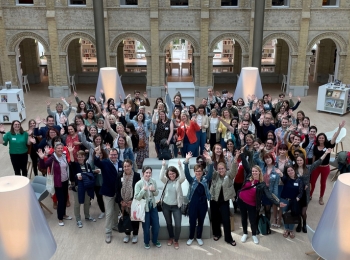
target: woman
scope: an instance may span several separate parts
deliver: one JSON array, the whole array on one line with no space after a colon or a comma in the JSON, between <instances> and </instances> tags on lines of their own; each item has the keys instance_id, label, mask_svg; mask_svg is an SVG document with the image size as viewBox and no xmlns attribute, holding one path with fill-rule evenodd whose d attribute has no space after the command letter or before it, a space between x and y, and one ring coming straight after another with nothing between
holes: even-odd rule
<instances>
[{"instance_id":1,"label":"woman","mask_svg":"<svg viewBox=\"0 0 350 260\"><path fill-rule=\"evenodd\" d=\"M208 153L204 151L203 155L209 165L209 169L207 174L205 176L203 175L204 169L202 164L195 164L194 169L195 177L191 177L189 169L189 160L192 156L191 152L186 153L186 158L184 162L185 168L185 174L186 178L189 183L190 187L187 198L190 203L188 207L189 220L190 228L190 234L186 245L190 246L193 242L196 228L197 228L197 233L196 238L198 245L202 246L204 244L202 238L201 240L204 221L208 208L207 200L211 200L208 184L212 179L213 171L213 163Z\"/></svg>"},{"instance_id":2,"label":"woman","mask_svg":"<svg viewBox=\"0 0 350 260\"><path fill-rule=\"evenodd\" d=\"M54 178L55 194L57 198L57 212L58 222L59 226L64 226L63 219L68 220L72 220L72 217L66 215L66 207L68 196L69 167L69 164L66 157L63 153L63 149L64 145L61 143L57 143L54 147L54 152L45 162L44 159L45 155L40 148L38 151L38 155L40 159L40 164L42 168L50 167L52 174L53 172ZM73 156L73 152L74 148L69 146L70 159L74 160Z\"/></svg>"},{"instance_id":3,"label":"woman","mask_svg":"<svg viewBox=\"0 0 350 260\"><path fill-rule=\"evenodd\" d=\"M67 146L71 146L71 144L74 148L73 154L74 156L75 161L77 161L77 153L80 149L80 147L82 144L82 143L79 138L79 134L78 136L77 131L76 125L72 123L68 127L68 134L66 137L66 142Z\"/></svg>"},{"instance_id":4,"label":"woman","mask_svg":"<svg viewBox=\"0 0 350 260\"><path fill-rule=\"evenodd\" d=\"M207 139L209 139L210 147L211 151L212 150L215 144L220 142L220 135L218 131L219 124L220 122L218 116L218 112L216 109L212 109L211 112L211 114L209 118L209 127L207 133Z\"/></svg>"},{"instance_id":5,"label":"woman","mask_svg":"<svg viewBox=\"0 0 350 260\"><path fill-rule=\"evenodd\" d=\"M184 106L186 106L186 102L185 104L182 100L181 94L178 92L174 97L173 102L171 99L168 91L168 87L166 85L165 88L165 93L166 91L165 100L166 104L168 108L168 112L170 116L176 108L182 111Z\"/></svg>"},{"instance_id":6,"label":"woman","mask_svg":"<svg viewBox=\"0 0 350 260\"><path fill-rule=\"evenodd\" d=\"M143 175L140 181L136 182L135 189L134 199L139 200L144 199L146 200L145 213L145 221L141 223L143 228L144 234L144 245L145 249L150 249L150 226L152 226L152 242L156 247L160 248L162 246L158 240L159 226L159 220L158 211L157 211L155 198L159 192L157 188L157 184L155 180L151 178L152 174L152 168L148 166L144 166L142 169L142 173Z\"/></svg>"},{"instance_id":7,"label":"woman","mask_svg":"<svg viewBox=\"0 0 350 260\"><path fill-rule=\"evenodd\" d=\"M11 162L15 173L15 175L21 175L27 177L28 150L27 145L31 145L31 141L35 142L34 138L29 137L28 132L25 132L21 126L21 122L17 120L14 120L11 125L10 131L6 133L4 126L0 123L0 144L7 146L9 143L9 150Z\"/></svg>"},{"instance_id":8,"label":"woman","mask_svg":"<svg viewBox=\"0 0 350 260\"><path fill-rule=\"evenodd\" d=\"M323 197L326 187L326 181L330 172L329 162L330 160L330 154L327 154L326 158L322 162L322 164L315 169L312 173L310 183L311 184L310 199L311 199L313 194L318 177L321 175L320 186L320 191L319 204L324 205ZM339 125L337 132L335 132L331 140L328 142L326 135L323 133L318 134L316 140L316 144L314 147L314 161L318 160L327 150L327 148L334 148L336 140L341 130L345 126L345 121L342 121Z\"/></svg>"},{"instance_id":9,"label":"woman","mask_svg":"<svg viewBox=\"0 0 350 260\"><path fill-rule=\"evenodd\" d=\"M301 125L305 117L305 113L301 110L300 109L297 113L297 117L296 122L297 125Z\"/></svg>"},{"instance_id":10,"label":"woman","mask_svg":"<svg viewBox=\"0 0 350 260\"><path fill-rule=\"evenodd\" d=\"M133 163L130 159L125 159L123 163L122 187L121 190L121 201L119 206L121 210L123 215L130 214L131 209L131 205L135 191L135 187L137 183L141 180L140 174L133 170ZM132 243L135 244L138 242L139 221L132 221L132 233L133 231ZM123 240L124 243L128 243L130 240L131 231L125 232L125 236Z\"/></svg>"},{"instance_id":11,"label":"woman","mask_svg":"<svg viewBox=\"0 0 350 260\"><path fill-rule=\"evenodd\" d=\"M80 115L76 115L74 118L74 122L76 126L78 131L80 132L81 130L81 126L84 126L85 128L84 120L82 116Z\"/></svg>"},{"instance_id":12,"label":"woman","mask_svg":"<svg viewBox=\"0 0 350 260\"><path fill-rule=\"evenodd\" d=\"M155 146L156 150L156 153L159 154L160 145L160 141L163 139L167 139L167 144L170 145L171 139L173 135L173 128L174 128L172 120L169 119L164 111L158 111L158 113L159 117L157 121L156 117L156 113L154 114L152 118L152 122L156 127L154 137Z\"/></svg>"},{"instance_id":13,"label":"woman","mask_svg":"<svg viewBox=\"0 0 350 260\"><path fill-rule=\"evenodd\" d=\"M225 155L224 157L222 146L219 144L215 144L212 151L212 155L211 160L212 160L214 165L214 169L217 170L217 167L219 163L223 163L226 164Z\"/></svg>"},{"instance_id":14,"label":"woman","mask_svg":"<svg viewBox=\"0 0 350 260\"><path fill-rule=\"evenodd\" d=\"M219 117L220 123L222 123L227 128L225 137L224 138L224 142L226 143L228 139L232 139L234 141L236 148L238 145L237 140L239 139L238 130L239 117L233 117L230 122L231 123L227 123L223 118ZM226 145L227 147L227 144Z\"/></svg>"},{"instance_id":15,"label":"woman","mask_svg":"<svg viewBox=\"0 0 350 260\"><path fill-rule=\"evenodd\" d=\"M284 174L280 173L280 175L281 179L284 184L284 186L281 195L281 201L286 204L286 206L283 210L283 213L287 212L291 207L291 204L299 202L302 197L304 190L304 185L302 179L298 177L292 165L288 165L285 169ZM292 240L295 236L295 235L293 231L294 229L294 224L284 224L285 230L283 234L283 235L286 239L289 235ZM299 212L293 212L293 214L299 214Z\"/></svg>"},{"instance_id":16,"label":"woman","mask_svg":"<svg viewBox=\"0 0 350 260\"><path fill-rule=\"evenodd\" d=\"M317 129L315 126L311 126L309 129L309 131L308 135L305 135L305 140L302 145L302 149L303 147L306 152L307 158L307 165L311 165L313 162L313 152L316 139Z\"/></svg>"},{"instance_id":17,"label":"woman","mask_svg":"<svg viewBox=\"0 0 350 260\"><path fill-rule=\"evenodd\" d=\"M127 123L126 127L125 129L127 134L131 140L133 148L134 158L136 162L138 148L139 138L138 134L135 129L134 125L131 123Z\"/></svg>"},{"instance_id":18,"label":"woman","mask_svg":"<svg viewBox=\"0 0 350 260\"><path fill-rule=\"evenodd\" d=\"M201 156L203 154L204 150L204 146L207 140L206 136L206 132L209 126L209 120L207 114L206 116L205 107L203 104L200 104L198 108L196 119L196 121L200 129L197 133L197 137L199 142L200 152Z\"/></svg>"},{"instance_id":19,"label":"woman","mask_svg":"<svg viewBox=\"0 0 350 260\"><path fill-rule=\"evenodd\" d=\"M153 111L152 120L152 130L151 134L153 138L155 131L156 127L156 123L153 123L153 121L156 122L158 122L159 118L159 112L161 111L165 111L165 107L164 103L158 102L160 103L156 103L156 106Z\"/></svg>"},{"instance_id":20,"label":"woman","mask_svg":"<svg viewBox=\"0 0 350 260\"><path fill-rule=\"evenodd\" d=\"M32 143L31 142L28 146L28 153L30 156L32 163L32 168L34 172L34 175L37 176L38 174L38 156L35 149L35 145ZM35 143L39 143L39 141L38 137L34 136L34 128L36 127L36 123L34 119L30 119L28 123L28 137L29 137L34 141L35 138Z\"/></svg>"},{"instance_id":21,"label":"woman","mask_svg":"<svg viewBox=\"0 0 350 260\"><path fill-rule=\"evenodd\" d=\"M200 128L196 122L194 121L196 120L190 120L188 112L183 110L181 113L181 121L180 126L179 126L177 131L178 137L177 142L181 142L183 143L183 147L181 148L182 152L182 157L186 157L184 156L189 152L191 152L195 157L198 156L198 148L196 132L200 130Z\"/></svg>"},{"instance_id":22,"label":"woman","mask_svg":"<svg viewBox=\"0 0 350 260\"><path fill-rule=\"evenodd\" d=\"M288 117L288 114L286 110L285 111L285 106L282 105L280 108L279 112L278 113L275 118L275 123L276 127L281 127L281 122L282 118L287 117Z\"/></svg>"},{"instance_id":23,"label":"woman","mask_svg":"<svg viewBox=\"0 0 350 260\"><path fill-rule=\"evenodd\" d=\"M129 148L127 144L126 137L124 136L119 136L117 142L118 140L118 149L117 147L118 155L118 166L120 169L119 173L120 172L122 172L124 159L125 160L127 159L130 160L134 165L135 160L134 159L134 154L131 148ZM137 168L132 169L137 172Z\"/></svg>"},{"instance_id":24,"label":"woman","mask_svg":"<svg viewBox=\"0 0 350 260\"><path fill-rule=\"evenodd\" d=\"M73 191L74 203L74 212L76 219L78 228L82 228L83 226L81 219L80 210L80 205L84 203L84 212L85 220L93 222L97 220L90 216L90 200L94 199L94 188L86 188L87 181L94 186L95 182L94 176L91 167L85 161L85 152L81 150L77 152L76 158L77 156L77 161L74 161L74 155L71 159L71 174L70 172L71 177L74 181L71 186ZM68 145L68 150L73 149L73 154L75 149L73 145ZM81 189L86 192L79 191Z\"/></svg>"},{"instance_id":25,"label":"woman","mask_svg":"<svg viewBox=\"0 0 350 260\"><path fill-rule=\"evenodd\" d=\"M264 110L267 111L271 111L273 109L271 101L271 96L269 94L265 94L263 97L263 102Z\"/></svg>"},{"instance_id":26,"label":"woman","mask_svg":"<svg viewBox=\"0 0 350 260\"><path fill-rule=\"evenodd\" d=\"M245 243L248 237L247 224L247 219L248 215L251 226L253 242L258 245L259 241L256 235L257 229L257 212L259 212L263 195L264 195L276 205L284 208L285 204L279 202L278 198L273 197L271 193L263 180L263 175L260 167L256 165L252 167L250 167L241 149L240 158L245 171L244 182L238 196L238 203L241 213L242 218L243 234L241 242Z\"/></svg>"},{"instance_id":27,"label":"woman","mask_svg":"<svg viewBox=\"0 0 350 260\"><path fill-rule=\"evenodd\" d=\"M87 113L86 104L84 101L80 101L78 104L77 108L76 115L79 115L83 117L84 118L85 118Z\"/></svg>"},{"instance_id":28,"label":"woman","mask_svg":"<svg viewBox=\"0 0 350 260\"><path fill-rule=\"evenodd\" d=\"M254 123L252 121L251 114L248 112L243 115L243 119L249 121L249 125L248 130L249 131L253 134L256 134L256 129Z\"/></svg>"},{"instance_id":29,"label":"woman","mask_svg":"<svg viewBox=\"0 0 350 260\"><path fill-rule=\"evenodd\" d=\"M300 133L300 134L307 135L309 133L310 125L310 118L305 116L303 120L299 126L298 124L298 129Z\"/></svg>"},{"instance_id":30,"label":"woman","mask_svg":"<svg viewBox=\"0 0 350 260\"><path fill-rule=\"evenodd\" d=\"M224 140L225 136L226 137L227 128L223 123L221 119L218 127L218 131L221 135L220 143L223 148L226 148L226 144ZM232 120L232 116L229 110L227 109L223 109L222 112L222 118L226 123L230 124L231 120Z\"/></svg>"},{"instance_id":31,"label":"woman","mask_svg":"<svg viewBox=\"0 0 350 260\"><path fill-rule=\"evenodd\" d=\"M87 112L86 119L84 119L84 122L87 127L94 126L95 126L97 121L98 115L97 117L98 113L95 117L95 114L93 110L88 110ZM98 105L97 107L99 107Z\"/></svg>"},{"instance_id":32,"label":"woman","mask_svg":"<svg viewBox=\"0 0 350 260\"><path fill-rule=\"evenodd\" d=\"M192 105L189 106L189 110L188 110L191 120L193 116L196 116L197 110L196 106L192 104Z\"/></svg>"},{"instance_id":33,"label":"woman","mask_svg":"<svg viewBox=\"0 0 350 260\"><path fill-rule=\"evenodd\" d=\"M93 159L92 159L93 163L94 166L92 167L94 175L95 175L95 183L94 190L98 205L101 212L99 216L98 215L98 219L103 219L105 216L105 207L103 199L103 196L100 192L103 182L102 172L101 169L94 165L94 159ZM100 161L107 159L108 159L108 155L106 151L100 147L100 150L101 152L99 156ZM94 139L96 140L93 142L97 143L96 139L101 138L101 137L97 135ZM96 156L95 150L92 155L92 158L93 158Z\"/></svg>"},{"instance_id":34,"label":"woman","mask_svg":"<svg viewBox=\"0 0 350 260\"><path fill-rule=\"evenodd\" d=\"M181 219L182 221L181 207L183 203L183 194L182 190L181 185L185 180L185 176L183 170L182 165L180 160L178 160L178 170L175 166L170 166L165 170L166 163L164 159L163 161L159 179L165 184L164 196L162 200L162 204L163 214L166 221L169 238L167 244L170 247L173 243L175 249L179 249L179 239L181 231ZM172 222L173 217L175 222L175 235L174 232L174 228Z\"/></svg>"},{"instance_id":35,"label":"woman","mask_svg":"<svg viewBox=\"0 0 350 260\"><path fill-rule=\"evenodd\" d=\"M139 169L141 170L144 159L149 157L149 140L150 132L149 134L150 121L149 119L145 120L145 115L141 113L138 113L136 117L138 119L136 120L130 119L130 113L128 112L125 117L127 122L129 123L133 123L136 130L139 136L138 152L136 160L136 163Z\"/></svg>"},{"instance_id":36,"label":"woman","mask_svg":"<svg viewBox=\"0 0 350 260\"><path fill-rule=\"evenodd\" d=\"M173 149L174 158L177 158L179 150L177 149L180 149L176 146L177 138L178 138L177 134L177 130L180 125L181 119L181 112L179 109L175 108L173 113L172 115L173 127L174 125L173 131L173 135L171 143L172 143Z\"/></svg>"},{"instance_id":37,"label":"woman","mask_svg":"<svg viewBox=\"0 0 350 260\"><path fill-rule=\"evenodd\" d=\"M221 228L221 223L222 221L224 232L225 242L232 246L236 246L236 242L233 239L231 234L230 217L230 199L234 199L234 194L233 179L235 178L237 171L237 160L239 153L239 151L234 158L231 166L228 171L225 163L220 162L217 166L217 172L215 169L213 174L212 179L210 190L211 197L210 204L212 226L214 241L218 241L222 237Z\"/></svg>"}]
</instances>

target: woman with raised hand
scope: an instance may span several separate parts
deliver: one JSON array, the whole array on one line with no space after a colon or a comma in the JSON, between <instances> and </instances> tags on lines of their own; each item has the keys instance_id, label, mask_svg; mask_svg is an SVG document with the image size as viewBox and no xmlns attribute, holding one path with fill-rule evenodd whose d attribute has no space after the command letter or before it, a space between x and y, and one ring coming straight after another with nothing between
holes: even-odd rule
<instances>
[{"instance_id":1,"label":"woman with raised hand","mask_svg":"<svg viewBox=\"0 0 350 260\"><path fill-rule=\"evenodd\" d=\"M263 180L263 176L261 168L257 165L250 167L243 153L244 146L243 148L242 146L240 158L245 171L244 182L238 196L238 203L241 213L242 218L241 218L243 229L243 235L241 239L241 242L245 243L248 237L247 222L248 215L250 223L252 232L252 238L254 243L258 245L259 241L256 235L257 229L257 222L256 218L261 206L262 197L264 195L276 205L283 207L287 205L283 203L280 203L277 197L273 196L266 184Z\"/></svg>"},{"instance_id":2,"label":"woman with raised hand","mask_svg":"<svg viewBox=\"0 0 350 260\"><path fill-rule=\"evenodd\" d=\"M216 143L220 143L220 134L218 131L218 129L220 121L218 117L218 112L216 109L212 109L211 112L209 119L209 127L207 130L207 138L209 141L210 145L210 149L211 151Z\"/></svg>"},{"instance_id":3,"label":"woman with raised hand","mask_svg":"<svg viewBox=\"0 0 350 260\"><path fill-rule=\"evenodd\" d=\"M188 112L182 109L181 114L181 121L180 126L179 126L177 131L178 137L177 141L179 142L183 141L183 147L181 148L182 156L185 157L185 155L189 152L191 152L195 157L198 156L198 145L197 141L198 141L197 137L196 132L200 130L200 128L197 123L195 119L190 120L190 118Z\"/></svg>"},{"instance_id":4,"label":"woman with raised hand","mask_svg":"<svg viewBox=\"0 0 350 260\"><path fill-rule=\"evenodd\" d=\"M133 162L126 158L123 162L122 188L121 189L121 199L119 207L122 211L124 215L129 214L130 216L131 208L131 204L135 193L135 189L136 183L141 180L139 173L133 170ZM138 242L139 221L132 221L132 233L133 231L132 243L135 244ZM125 232L125 236L123 240L124 243L128 243L130 240L131 231Z\"/></svg>"},{"instance_id":5,"label":"woman with raised hand","mask_svg":"<svg viewBox=\"0 0 350 260\"><path fill-rule=\"evenodd\" d=\"M182 190L181 185L185 180L185 176L183 170L182 165L180 160L178 160L178 170L175 166L170 166L166 168L166 163L163 159L160 175L160 179L165 185L164 195L162 203L163 214L167 224L167 228L169 236L167 244L170 247L173 243L175 249L179 249L179 239L181 231L181 219L182 221L181 207L183 203L183 194ZM172 219L174 218L175 224L175 235Z\"/></svg>"},{"instance_id":6,"label":"woman with raised hand","mask_svg":"<svg viewBox=\"0 0 350 260\"><path fill-rule=\"evenodd\" d=\"M196 238L198 245L202 246L204 244L202 239L202 235L204 220L208 210L208 206L207 201L211 199L208 183L212 180L213 170L213 163L208 152L204 151L203 155L209 165L209 169L207 174L203 176L204 170L203 164L195 164L194 169L195 177L191 177L189 169L189 159L193 157L191 152L186 153L186 158L184 162L185 168L185 174L186 178L189 183L190 187L187 197L189 202L188 211L190 227L190 234L186 245L190 246L194 239L196 227L197 225L197 233Z\"/></svg>"},{"instance_id":7,"label":"woman with raised hand","mask_svg":"<svg viewBox=\"0 0 350 260\"><path fill-rule=\"evenodd\" d=\"M221 135L220 143L223 148L226 148L226 143L224 140L226 136L226 133L228 130L226 126L226 125L223 124L223 120L224 121L229 124L230 124L232 119L232 115L230 111L227 109L223 109L222 112L222 117L220 118L220 122L218 128L218 132L222 134Z\"/></svg>"},{"instance_id":8,"label":"woman with raised hand","mask_svg":"<svg viewBox=\"0 0 350 260\"><path fill-rule=\"evenodd\" d=\"M32 161L32 168L34 172L34 175L37 176L38 174L38 156L36 152L35 145L35 143L38 143L39 141L38 137L34 135L34 130L36 126L36 122L34 119L30 119L28 123L28 128L27 132L28 134L28 138L34 142L34 143L31 142L28 146L28 154L29 154Z\"/></svg>"},{"instance_id":9,"label":"woman with raised hand","mask_svg":"<svg viewBox=\"0 0 350 260\"><path fill-rule=\"evenodd\" d=\"M236 242L233 239L231 234L230 215L230 199L234 199L234 191L233 180L237 173L237 159L240 153L238 151L233 160L231 167L227 170L226 164L221 162L217 164L217 169L213 173L210 191L211 196L210 205L211 214L212 226L214 241L218 241L222 237L221 228L221 223L223 224L225 240L225 242L233 246L236 246Z\"/></svg>"},{"instance_id":10,"label":"woman with raised hand","mask_svg":"<svg viewBox=\"0 0 350 260\"><path fill-rule=\"evenodd\" d=\"M137 182L135 186L135 191L134 198L137 200L146 199L145 212L145 221L141 223L143 228L144 234L144 245L145 249L150 249L150 227L152 226L151 230L152 232L152 242L156 247L160 248L162 246L158 240L159 228L160 228L159 223L159 218L155 199L159 192L157 188L156 180L152 179L152 168L148 166L144 166L142 169L142 173L143 175L140 181Z\"/></svg>"},{"instance_id":11,"label":"woman with raised hand","mask_svg":"<svg viewBox=\"0 0 350 260\"><path fill-rule=\"evenodd\" d=\"M168 140L167 141L167 144L170 145L171 139L173 135L174 128L173 121L167 117L167 116L164 110L159 110L158 112L157 110L158 118L157 120L155 114L157 113L154 113L152 120L152 122L155 126L154 140L156 152L158 155L160 148L160 141L164 139Z\"/></svg>"}]
</instances>

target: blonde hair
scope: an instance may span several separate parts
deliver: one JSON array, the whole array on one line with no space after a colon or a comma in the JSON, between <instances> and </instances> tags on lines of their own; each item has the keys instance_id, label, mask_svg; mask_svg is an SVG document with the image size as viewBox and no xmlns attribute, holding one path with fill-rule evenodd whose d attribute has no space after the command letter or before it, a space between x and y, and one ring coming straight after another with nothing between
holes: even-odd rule
<instances>
[{"instance_id":1,"label":"blonde hair","mask_svg":"<svg viewBox=\"0 0 350 260\"><path fill-rule=\"evenodd\" d=\"M254 168L259 171L259 182L263 182L263 176L261 168L257 165L255 165L251 168L253 169ZM253 176L251 176L250 179L250 181L253 181Z\"/></svg>"},{"instance_id":2,"label":"blonde hair","mask_svg":"<svg viewBox=\"0 0 350 260\"><path fill-rule=\"evenodd\" d=\"M111 118L115 124L116 122L116 117L113 115L109 115L108 119L109 119Z\"/></svg>"}]
</instances>

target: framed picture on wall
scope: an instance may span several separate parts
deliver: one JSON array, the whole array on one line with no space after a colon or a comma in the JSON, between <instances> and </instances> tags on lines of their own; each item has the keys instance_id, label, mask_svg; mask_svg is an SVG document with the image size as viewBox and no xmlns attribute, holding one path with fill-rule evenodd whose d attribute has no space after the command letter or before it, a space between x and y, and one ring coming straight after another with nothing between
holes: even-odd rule
<instances>
[{"instance_id":1,"label":"framed picture on wall","mask_svg":"<svg viewBox=\"0 0 350 260\"><path fill-rule=\"evenodd\" d=\"M6 83L5 81L5 85L6 89L11 89L12 85L12 82L11 81L7 81Z\"/></svg>"}]
</instances>

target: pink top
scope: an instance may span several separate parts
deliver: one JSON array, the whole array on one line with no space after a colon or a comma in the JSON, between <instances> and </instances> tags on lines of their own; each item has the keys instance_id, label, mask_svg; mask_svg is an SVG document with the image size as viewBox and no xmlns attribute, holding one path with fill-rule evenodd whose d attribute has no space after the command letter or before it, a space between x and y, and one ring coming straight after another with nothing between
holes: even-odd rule
<instances>
[{"instance_id":1,"label":"pink top","mask_svg":"<svg viewBox=\"0 0 350 260\"><path fill-rule=\"evenodd\" d=\"M255 179L252 185L252 182L250 181L245 183L242 189L245 189L239 193L239 197L247 204L252 206L256 206L256 187L252 188L248 188L251 186L257 183L259 182L256 180Z\"/></svg>"}]
</instances>

